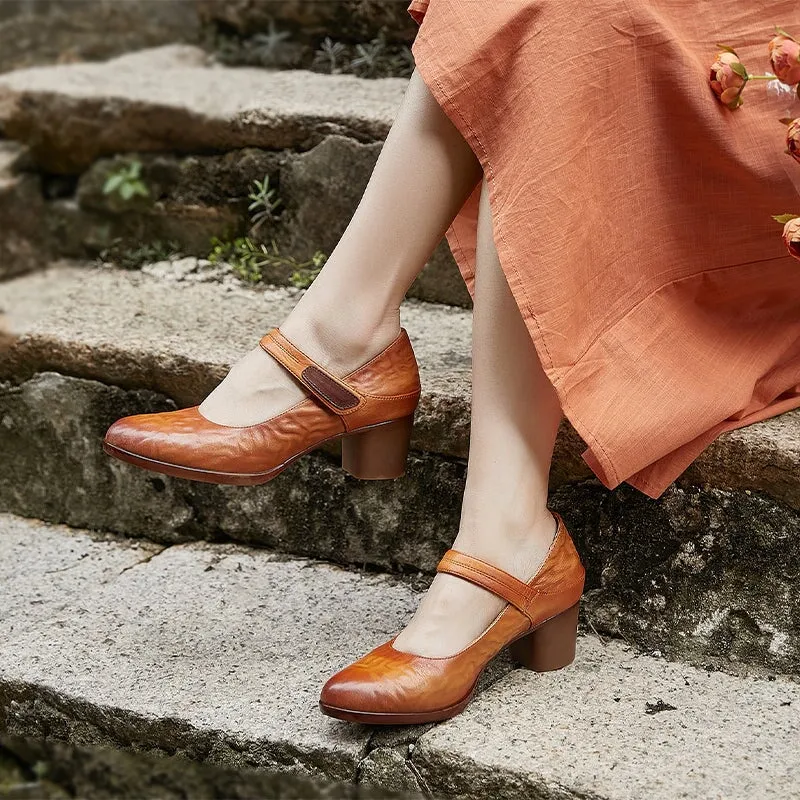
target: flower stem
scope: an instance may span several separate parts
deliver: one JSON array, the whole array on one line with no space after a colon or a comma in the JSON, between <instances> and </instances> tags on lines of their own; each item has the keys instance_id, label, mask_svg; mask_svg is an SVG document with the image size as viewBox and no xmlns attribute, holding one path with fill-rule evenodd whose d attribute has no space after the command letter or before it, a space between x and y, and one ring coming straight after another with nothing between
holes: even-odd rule
<instances>
[{"instance_id":1,"label":"flower stem","mask_svg":"<svg viewBox=\"0 0 800 800\"><path fill-rule=\"evenodd\" d=\"M748 75L748 80L777 80L776 76L772 75Z\"/></svg>"}]
</instances>

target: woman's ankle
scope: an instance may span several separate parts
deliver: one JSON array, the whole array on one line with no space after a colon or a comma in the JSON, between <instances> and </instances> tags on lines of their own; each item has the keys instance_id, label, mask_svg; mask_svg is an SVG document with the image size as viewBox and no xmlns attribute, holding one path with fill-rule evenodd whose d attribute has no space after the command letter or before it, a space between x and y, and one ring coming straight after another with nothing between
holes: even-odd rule
<instances>
[{"instance_id":1,"label":"woman's ankle","mask_svg":"<svg viewBox=\"0 0 800 800\"><path fill-rule=\"evenodd\" d=\"M360 313L351 307L343 306L337 309L302 308L299 304L280 326L280 331L310 357L335 374L344 375L364 364L387 347L400 333L399 309L380 314Z\"/></svg>"},{"instance_id":2,"label":"woman's ankle","mask_svg":"<svg viewBox=\"0 0 800 800\"><path fill-rule=\"evenodd\" d=\"M521 580L531 578L530 571L544 560L557 531L557 523L551 512L546 509L517 514L498 508L495 513L488 509L475 514L463 513L459 532L453 546L476 557L494 564L514 574Z\"/></svg>"}]
</instances>

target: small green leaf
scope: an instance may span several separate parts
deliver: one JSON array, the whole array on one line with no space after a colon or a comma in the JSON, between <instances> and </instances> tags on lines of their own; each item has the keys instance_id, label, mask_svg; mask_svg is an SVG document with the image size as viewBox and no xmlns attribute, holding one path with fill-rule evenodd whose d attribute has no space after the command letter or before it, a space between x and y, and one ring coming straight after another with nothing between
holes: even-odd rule
<instances>
[{"instance_id":1,"label":"small green leaf","mask_svg":"<svg viewBox=\"0 0 800 800\"><path fill-rule=\"evenodd\" d=\"M748 76L747 70L743 64L739 62L735 62L730 65L731 70L741 77L747 80Z\"/></svg>"},{"instance_id":2,"label":"small green leaf","mask_svg":"<svg viewBox=\"0 0 800 800\"><path fill-rule=\"evenodd\" d=\"M794 119L786 117L780 119L778 121L787 126L791 125L794 121Z\"/></svg>"},{"instance_id":3,"label":"small green leaf","mask_svg":"<svg viewBox=\"0 0 800 800\"><path fill-rule=\"evenodd\" d=\"M133 197L134 193L134 188L132 184L128 183L125 183L120 186L119 193L123 200L129 200Z\"/></svg>"},{"instance_id":4,"label":"small green leaf","mask_svg":"<svg viewBox=\"0 0 800 800\"><path fill-rule=\"evenodd\" d=\"M723 44L717 43L716 46L717 47L722 50L726 52L728 52L737 56L738 58L738 55L734 49L729 46Z\"/></svg>"},{"instance_id":5,"label":"small green leaf","mask_svg":"<svg viewBox=\"0 0 800 800\"><path fill-rule=\"evenodd\" d=\"M776 25L775 29L777 33L793 41L796 41L793 36L784 29Z\"/></svg>"},{"instance_id":6,"label":"small green leaf","mask_svg":"<svg viewBox=\"0 0 800 800\"><path fill-rule=\"evenodd\" d=\"M117 173L108 177L105 182L103 188L103 194L110 194L117 190L120 187L124 180L124 175Z\"/></svg>"},{"instance_id":7,"label":"small green leaf","mask_svg":"<svg viewBox=\"0 0 800 800\"><path fill-rule=\"evenodd\" d=\"M788 222L792 220L800 217L800 215L792 214L784 214L780 215L773 215L773 219L780 223L785 225Z\"/></svg>"}]
</instances>

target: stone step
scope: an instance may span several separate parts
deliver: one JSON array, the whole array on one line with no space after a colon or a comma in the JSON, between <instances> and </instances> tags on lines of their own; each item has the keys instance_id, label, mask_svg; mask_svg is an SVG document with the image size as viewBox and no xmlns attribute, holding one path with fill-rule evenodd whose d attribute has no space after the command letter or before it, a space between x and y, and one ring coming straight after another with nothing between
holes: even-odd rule
<instances>
[{"instance_id":1,"label":"stone step","mask_svg":"<svg viewBox=\"0 0 800 800\"><path fill-rule=\"evenodd\" d=\"M23 176L9 175L16 182L0 191L0 221L5 229L57 257L87 258L103 253L129 264L146 246L204 257L212 250L212 237L228 242L249 233L302 262L318 251L331 253L357 208L408 82L400 78L371 80L299 70L238 69L209 66L207 54L195 47L174 45L127 55L102 64L78 64L26 69L0 76L0 130L30 151ZM422 299L468 307L470 299L444 238L409 293ZM280 202L273 216L252 231L248 197L255 181L266 177ZM109 175L137 161L147 195L126 199L103 190ZM290 284L294 267L271 264L260 276L271 283ZM22 269L22 259L12 249L3 260ZM5 171L0 157L0 183Z\"/></svg>"},{"instance_id":2,"label":"stone step","mask_svg":"<svg viewBox=\"0 0 800 800\"><path fill-rule=\"evenodd\" d=\"M0 5L0 73L17 68L43 64L105 59L118 54L178 41L198 41L201 35L201 25L194 4L179 0L161 0L154 4L146 0L131 0L127 2L106 4L95 0L71 0L66 4L49 0L33 2L26 0L4 0Z\"/></svg>"},{"instance_id":3,"label":"stone step","mask_svg":"<svg viewBox=\"0 0 800 800\"><path fill-rule=\"evenodd\" d=\"M250 290L214 274L162 263L142 273L60 266L0 284L0 308L4 309L6 332L0 341L0 436L0 508L27 516L174 543L194 539L230 539L286 552L400 572L431 571L457 531L468 441L470 314L464 310L411 301L402 312L421 364L423 389L407 476L395 482L361 482L344 475L330 452L305 457L271 483L258 487L223 487L169 479L107 459L99 447L103 431L120 415L195 404L221 379L230 363L253 346L264 329L281 321L298 296L298 289ZM562 427L553 469L551 504L565 515L587 565L586 613L596 629L674 658L734 671L755 668L800 673L800 609L795 583L800 554L800 495L796 477L800 463L800 414L793 413L722 436L659 502L624 487L610 493L593 478L579 456L583 445L567 424Z\"/></svg>"},{"instance_id":4,"label":"stone step","mask_svg":"<svg viewBox=\"0 0 800 800\"><path fill-rule=\"evenodd\" d=\"M400 790L437 797L629 800L642 797L782 800L800 794L795 750L800 732L800 685L791 680L734 677L640 655L627 645L581 634L575 663L560 671L539 674L515 668L503 655L494 661L481 681L477 697L462 715L442 724L381 729L339 722L318 713L318 690L329 675L398 631L419 600L414 587L405 581L231 544L193 543L169 546L96 534L3 515L0 519L0 574L6 599L0 612L5 638L0 654L0 732L11 747L42 741L165 756L221 767L239 777L239 786L263 772L370 786L384 792ZM168 758L158 769L149 768L148 794L158 793L158 781L174 781L170 769L186 770ZM109 780L106 765L93 780Z\"/></svg>"},{"instance_id":5,"label":"stone step","mask_svg":"<svg viewBox=\"0 0 800 800\"><path fill-rule=\"evenodd\" d=\"M15 143L0 140L0 228L3 232L0 242L0 279L35 269L42 261L42 255L36 241L41 237L44 206L39 176L20 171L20 166L24 163L25 149Z\"/></svg>"},{"instance_id":6,"label":"stone step","mask_svg":"<svg viewBox=\"0 0 800 800\"><path fill-rule=\"evenodd\" d=\"M393 78L366 80L349 75L326 75L306 70L271 70L208 66L204 51L185 46L161 48L125 55L104 63L84 63L28 68L0 75L0 123L6 137L27 144L38 164L55 173L80 173L102 156L131 152L215 153L247 147L306 149L334 132L365 142L384 140L407 85L407 79Z\"/></svg>"}]
</instances>

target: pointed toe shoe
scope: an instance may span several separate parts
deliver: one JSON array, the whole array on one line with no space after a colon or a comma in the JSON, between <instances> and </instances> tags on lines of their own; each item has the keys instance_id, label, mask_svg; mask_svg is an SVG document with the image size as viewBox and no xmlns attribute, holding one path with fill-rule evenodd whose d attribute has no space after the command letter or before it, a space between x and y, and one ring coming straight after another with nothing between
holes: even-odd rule
<instances>
[{"instance_id":1,"label":"pointed toe shoe","mask_svg":"<svg viewBox=\"0 0 800 800\"><path fill-rule=\"evenodd\" d=\"M435 658L422 656L394 649L394 637L331 677L322 688L319 704L322 713L339 719L370 724L414 724L439 721L458 715L472 698L479 676L490 660L506 646L510 646L512 657L525 667L540 672L559 669L571 663L575 656L579 605L584 585L585 571L573 542L560 516L556 514L557 530L546 558L534 577L527 583L486 562L455 550L448 550L436 570L458 576L482 587L506 600L507 604L483 633L461 651L449 657Z\"/></svg>"},{"instance_id":2,"label":"pointed toe shoe","mask_svg":"<svg viewBox=\"0 0 800 800\"><path fill-rule=\"evenodd\" d=\"M292 408L258 424L242 427L219 425L203 417L198 406L168 412L128 416L110 425L102 445L107 454L148 470L197 481L241 485L262 484L273 478L298 458L334 439L342 439L342 467L356 477L367 479L391 479L404 474L414 414L420 395L419 373L413 350L405 329L382 353L341 379L307 357L275 328L263 336L259 345L298 381L309 396Z\"/></svg>"}]
</instances>

